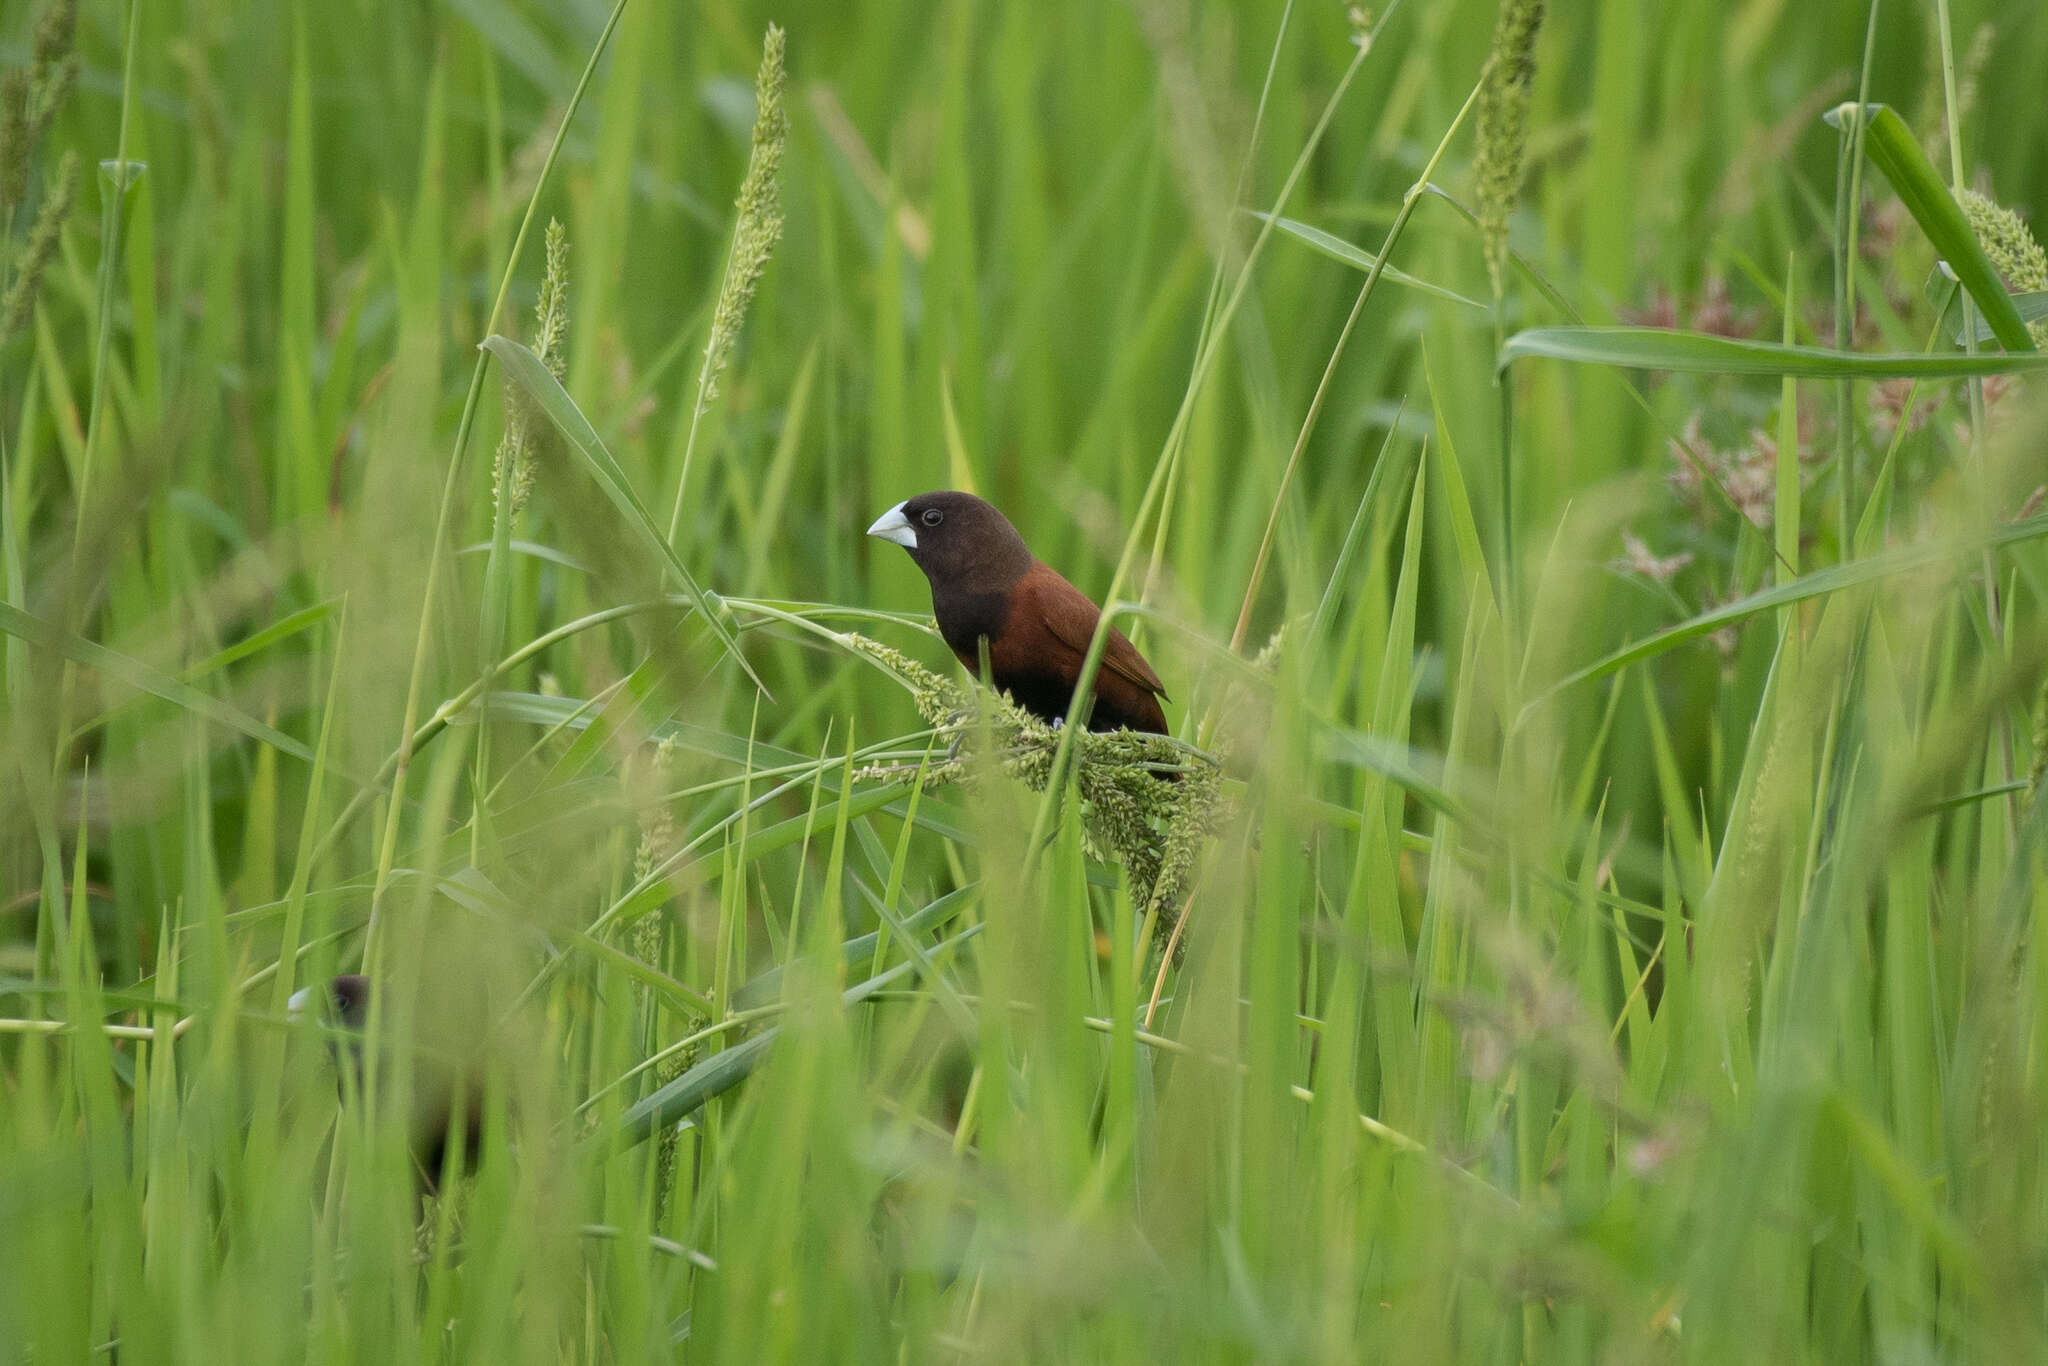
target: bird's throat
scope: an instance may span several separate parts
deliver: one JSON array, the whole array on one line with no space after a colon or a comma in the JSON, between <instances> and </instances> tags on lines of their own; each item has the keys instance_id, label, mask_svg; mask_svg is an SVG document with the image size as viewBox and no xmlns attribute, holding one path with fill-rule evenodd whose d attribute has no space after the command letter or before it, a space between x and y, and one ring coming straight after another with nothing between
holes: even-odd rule
<instances>
[{"instance_id":1,"label":"bird's throat","mask_svg":"<svg viewBox=\"0 0 2048 1366\"><path fill-rule=\"evenodd\" d=\"M1010 600L1006 591L976 592L953 588L941 589L936 583L933 588L933 607L942 637L958 658L972 671L979 672L979 641L985 637L991 644L1001 639L1007 624Z\"/></svg>"}]
</instances>

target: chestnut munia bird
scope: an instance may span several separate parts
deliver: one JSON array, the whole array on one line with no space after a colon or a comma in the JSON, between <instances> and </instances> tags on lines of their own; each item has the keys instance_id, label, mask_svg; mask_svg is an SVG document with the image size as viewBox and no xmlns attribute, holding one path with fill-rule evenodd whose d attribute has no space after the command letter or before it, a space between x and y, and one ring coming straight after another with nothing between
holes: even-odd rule
<instances>
[{"instance_id":1,"label":"chestnut munia bird","mask_svg":"<svg viewBox=\"0 0 2048 1366\"><path fill-rule=\"evenodd\" d=\"M1055 570L1036 559L1010 521L991 504L966 492L938 491L911 498L890 509L868 529L868 534L903 546L930 582L935 617L943 640L971 673L980 674L980 642L986 638L991 682L1029 712L1051 723L1065 717L1101 612L1094 602ZM1167 694L1153 669L1122 632L1110 627L1095 682L1091 730L1123 728L1165 734L1169 731L1160 702Z\"/></svg>"}]
</instances>

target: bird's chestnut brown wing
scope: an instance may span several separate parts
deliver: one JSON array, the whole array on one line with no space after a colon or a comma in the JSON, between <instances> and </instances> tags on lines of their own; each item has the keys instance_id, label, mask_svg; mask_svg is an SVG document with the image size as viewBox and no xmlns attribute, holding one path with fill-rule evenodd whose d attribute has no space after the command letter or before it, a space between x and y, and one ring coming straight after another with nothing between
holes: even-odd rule
<instances>
[{"instance_id":1,"label":"bird's chestnut brown wing","mask_svg":"<svg viewBox=\"0 0 2048 1366\"><path fill-rule=\"evenodd\" d=\"M1078 672L1101 615L1093 601L1048 566L1039 563L1016 585L1020 598L1012 620L1039 621L1051 637L1073 655L1073 668ZM1112 626L1107 634L1101 666L1104 672L1121 679L1142 692L1163 698L1168 696L1156 673L1123 633Z\"/></svg>"}]
</instances>

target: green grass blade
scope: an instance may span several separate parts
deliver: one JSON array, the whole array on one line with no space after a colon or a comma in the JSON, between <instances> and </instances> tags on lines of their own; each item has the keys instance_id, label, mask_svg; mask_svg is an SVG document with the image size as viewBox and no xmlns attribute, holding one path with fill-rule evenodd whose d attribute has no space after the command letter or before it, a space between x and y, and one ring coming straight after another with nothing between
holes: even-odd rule
<instances>
[{"instance_id":1,"label":"green grass blade","mask_svg":"<svg viewBox=\"0 0 2048 1366\"><path fill-rule=\"evenodd\" d=\"M1300 241L1327 257L1368 273L1379 263L1379 259L1369 252L1324 230L1290 218L1274 216L1263 211L1245 211L1261 221L1270 221L1277 230ZM1481 301L1421 279L1386 264L1380 267L1382 276L1391 283L1480 311L1487 311L1489 306Z\"/></svg>"},{"instance_id":2,"label":"green grass blade","mask_svg":"<svg viewBox=\"0 0 2048 1366\"><path fill-rule=\"evenodd\" d=\"M1880 379L1901 378L1956 379L2048 369L2048 357L2038 353L1969 355L1922 353L1862 353L1656 328L1591 326L1533 328L1509 336L1499 355L1501 369L1523 358L1546 358L1570 363L1683 373L1780 377Z\"/></svg>"},{"instance_id":3,"label":"green grass blade","mask_svg":"<svg viewBox=\"0 0 2048 1366\"><path fill-rule=\"evenodd\" d=\"M617 1125L618 1140L627 1145L638 1143L690 1114L751 1075L766 1058L781 1030L777 1026L711 1057L641 1100L622 1115ZM915 963L904 961L859 983L841 993L842 1005L856 1005L915 972ZM973 925L943 943L939 952L949 952L980 933L982 926Z\"/></svg>"},{"instance_id":4,"label":"green grass blade","mask_svg":"<svg viewBox=\"0 0 2048 1366\"><path fill-rule=\"evenodd\" d=\"M2034 352L2032 337L1957 202L1932 167L1919 141L1896 112L1882 103L1862 105L1865 125L1864 147L1869 158L1883 171L1896 193L1976 303L1995 336L2010 352ZM1854 102L1839 106L1825 117L1836 127L1855 114Z\"/></svg>"},{"instance_id":5,"label":"green grass blade","mask_svg":"<svg viewBox=\"0 0 2048 1366\"><path fill-rule=\"evenodd\" d=\"M1910 546L1795 578L1680 622L1612 653L1562 678L1535 700L1539 702L1580 682L1602 677L1640 661L1666 653L1678 645L1765 612L1921 568L2048 535L2048 515L2040 515L2000 526L1982 535Z\"/></svg>"}]
</instances>

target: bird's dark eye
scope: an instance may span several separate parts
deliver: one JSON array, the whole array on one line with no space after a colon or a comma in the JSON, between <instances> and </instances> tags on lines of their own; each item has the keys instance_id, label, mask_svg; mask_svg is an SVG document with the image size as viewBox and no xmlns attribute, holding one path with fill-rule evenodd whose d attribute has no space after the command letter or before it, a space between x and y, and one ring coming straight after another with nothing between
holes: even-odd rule
<instances>
[{"instance_id":1,"label":"bird's dark eye","mask_svg":"<svg viewBox=\"0 0 2048 1366\"><path fill-rule=\"evenodd\" d=\"M921 516L922 522L927 526L938 526L943 519L943 514L938 508L932 508L924 511Z\"/></svg>"}]
</instances>

